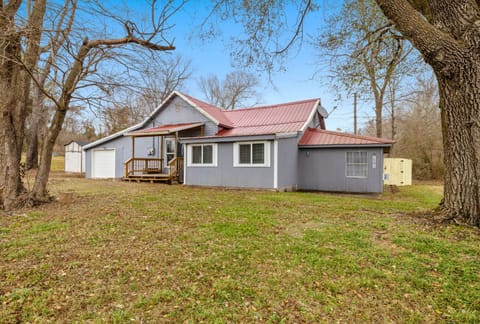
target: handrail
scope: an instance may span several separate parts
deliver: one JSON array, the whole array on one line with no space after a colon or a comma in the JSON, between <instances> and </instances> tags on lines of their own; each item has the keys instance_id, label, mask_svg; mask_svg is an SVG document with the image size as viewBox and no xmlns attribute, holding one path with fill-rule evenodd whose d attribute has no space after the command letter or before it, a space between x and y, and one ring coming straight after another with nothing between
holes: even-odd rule
<instances>
[{"instance_id":1,"label":"handrail","mask_svg":"<svg viewBox=\"0 0 480 324\"><path fill-rule=\"evenodd\" d=\"M136 173L140 173L155 172L162 173L163 159L159 158L130 158L124 163L125 169L125 178Z\"/></svg>"},{"instance_id":2,"label":"handrail","mask_svg":"<svg viewBox=\"0 0 480 324\"><path fill-rule=\"evenodd\" d=\"M124 163L125 171L125 178L141 174L150 173L163 173L163 159L159 158L130 158ZM167 163L168 171L168 175L171 181L174 179L179 180L180 170L183 169L184 161L184 157L175 157Z\"/></svg>"},{"instance_id":3,"label":"handrail","mask_svg":"<svg viewBox=\"0 0 480 324\"><path fill-rule=\"evenodd\" d=\"M179 173L179 170L181 166L183 169L183 157L175 157L168 162L169 170L169 175L172 177L178 177Z\"/></svg>"}]
</instances>

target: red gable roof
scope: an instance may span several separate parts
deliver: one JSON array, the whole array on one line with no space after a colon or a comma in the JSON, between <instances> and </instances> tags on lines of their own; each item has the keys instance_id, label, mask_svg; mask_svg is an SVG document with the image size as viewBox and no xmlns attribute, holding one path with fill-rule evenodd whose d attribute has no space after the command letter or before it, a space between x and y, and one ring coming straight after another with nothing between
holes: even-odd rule
<instances>
[{"instance_id":1,"label":"red gable roof","mask_svg":"<svg viewBox=\"0 0 480 324\"><path fill-rule=\"evenodd\" d=\"M332 146L341 145L370 145L389 146L395 143L395 141L387 139L366 136L356 135L346 133L322 130L319 129L309 128L304 134L299 142L299 146L327 146L334 145Z\"/></svg>"},{"instance_id":2,"label":"red gable roof","mask_svg":"<svg viewBox=\"0 0 480 324\"><path fill-rule=\"evenodd\" d=\"M217 121L221 126L225 127L230 128L234 126L232 122L228 119L225 113L226 111L215 106L204 102L188 95L182 93L181 95L183 96L195 105Z\"/></svg>"},{"instance_id":3,"label":"red gable roof","mask_svg":"<svg viewBox=\"0 0 480 324\"><path fill-rule=\"evenodd\" d=\"M234 126L232 129L221 130L216 136L237 136L270 134L294 132L301 131L305 125L310 119L315 111L319 103L319 99L307 100L287 103L253 108L246 108L228 111L224 111L224 113Z\"/></svg>"}]
</instances>

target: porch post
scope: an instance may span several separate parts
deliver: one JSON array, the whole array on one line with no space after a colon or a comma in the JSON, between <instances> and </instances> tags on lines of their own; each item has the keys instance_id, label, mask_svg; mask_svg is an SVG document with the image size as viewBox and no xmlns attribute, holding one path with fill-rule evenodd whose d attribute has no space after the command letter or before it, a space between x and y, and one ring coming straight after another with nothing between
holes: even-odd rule
<instances>
[{"instance_id":1,"label":"porch post","mask_svg":"<svg viewBox=\"0 0 480 324\"><path fill-rule=\"evenodd\" d=\"M132 138L132 160L135 156L135 136L130 137Z\"/></svg>"},{"instance_id":2,"label":"porch post","mask_svg":"<svg viewBox=\"0 0 480 324\"><path fill-rule=\"evenodd\" d=\"M179 131L175 132L175 146L174 150L175 156L175 167L177 174L178 177L178 156L177 152L178 148L178 132Z\"/></svg>"},{"instance_id":3,"label":"porch post","mask_svg":"<svg viewBox=\"0 0 480 324\"><path fill-rule=\"evenodd\" d=\"M163 136L159 136L160 144L159 159L160 157L160 165L161 173L163 173L163 146L164 138Z\"/></svg>"}]
</instances>

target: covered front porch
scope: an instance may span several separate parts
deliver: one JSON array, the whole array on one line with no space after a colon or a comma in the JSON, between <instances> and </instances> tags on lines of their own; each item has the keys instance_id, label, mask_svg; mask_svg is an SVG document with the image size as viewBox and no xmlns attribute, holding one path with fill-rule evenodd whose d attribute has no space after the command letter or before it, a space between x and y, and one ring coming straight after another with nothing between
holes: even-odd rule
<instances>
[{"instance_id":1,"label":"covered front porch","mask_svg":"<svg viewBox=\"0 0 480 324\"><path fill-rule=\"evenodd\" d=\"M163 125L137 131L128 133L123 136L131 136L131 148L132 156L124 164L125 170L123 180L125 181L148 182L153 183L157 182L176 183L183 183L183 170L184 166L183 151L182 147L178 140L179 138L184 137L203 136L204 130L204 123L179 124ZM138 152L138 147L136 151L137 138L152 138L152 143L157 143L157 151L154 146L147 148L147 157L144 152Z\"/></svg>"}]
</instances>

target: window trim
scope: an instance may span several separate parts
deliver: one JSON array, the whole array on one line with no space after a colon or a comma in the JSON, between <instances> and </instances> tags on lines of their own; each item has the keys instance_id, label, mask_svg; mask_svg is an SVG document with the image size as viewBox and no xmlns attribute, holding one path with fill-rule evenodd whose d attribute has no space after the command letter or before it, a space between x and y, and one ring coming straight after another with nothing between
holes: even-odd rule
<instances>
[{"instance_id":1,"label":"window trim","mask_svg":"<svg viewBox=\"0 0 480 324\"><path fill-rule=\"evenodd\" d=\"M368 151L363 151L357 150L359 151L346 151L345 154L345 174L346 178L367 179L368 177L369 162L368 160L369 156ZM362 176L354 175L349 176L348 173L348 166L351 165L365 165L366 167L366 175ZM366 155L365 163L348 163L348 153L365 153Z\"/></svg>"},{"instance_id":2,"label":"window trim","mask_svg":"<svg viewBox=\"0 0 480 324\"><path fill-rule=\"evenodd\" d=\"M195 143L196 144L188 144L187 149L187 166L190 167L217 167L217 160L218 155L217 152L218 152L216 143L203 143L199 144ZM203 147L206 146L212 146L212 163L203 163ZM201 151L202 157L201 156L202 163L192 163L193 161L193 147L202 147Z\"/></svg>"},{"instance_id":3,"label":"window trim","mask_svg":"<svg viewBox=\"0 0 480 324\"><path fill-rule=\"evenodd\" d=\"M253 141L249 142L235 142L233 146L233 167L270 167L271 154L270 153L271 149L269 141ZM258 163L256 164L252 163L253 158L252 151L252 144L264 144L264 163ZM240 153L239 155L240 149L240 145L250 145L250 163L239 163Z\"/></svg>"}]
</instances>

